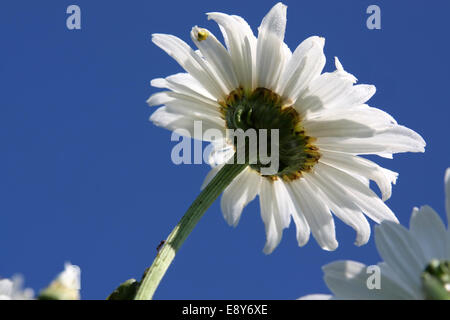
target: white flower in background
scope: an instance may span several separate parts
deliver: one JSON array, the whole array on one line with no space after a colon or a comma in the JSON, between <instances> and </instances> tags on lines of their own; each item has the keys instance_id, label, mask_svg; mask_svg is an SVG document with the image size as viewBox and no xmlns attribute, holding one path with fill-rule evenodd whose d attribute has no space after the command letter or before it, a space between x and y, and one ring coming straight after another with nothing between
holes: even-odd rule
<instances>
[{"instance_id":1,"label":"white flower in background","mask_svg":"<svg viewBox=\"0 0 450 320\"><path fill-rule=\"evenodd\" d=\"M384 261L378 264L380 271L380 288L369 290L367 284L367 280L370 275L366 271L367 266L361 263L352 261L339 261L323 266L325 283L335 296L325 295L309 295L301 299L379 299L435 299L435 290L429 286L431 280L437 282L438 287L444 290L444 295L450 300L450 229L446 228L438 214L430 206L424 206L419 209L414 207L411 218L409 230L400 225L389 222L385 222L376 228L376 243L379 253ZM445 173L447 224L450 220L450 167Z\"/></svg>"},{"instance_id":2,"label":"white flower in background","mask_svg":"<svg viewBox=\"0 0 450 320\"><path fill-rule=\"evenodd\" d=\"M33 299L34 295L34 290L27 288L22 290L23 281L22 277L17 275L12 277L12 279L0 279L0 300L29 300Z\"/></svg>"},{"instance_id":3,"label":"white flower in background","mask_svg":"<svg viewBox=\"0 0 450 320\"><path fill-rule=\"evenodd\" d=\"M424 152L425 142L417 133L399 124L388 114L365 104L375 93L374 85L355 85L356 78L344 70L339 60L335 59L336 71L321 73L326 62L323 51L325 39L314 36L306 39L292 52L284 42L286 19L286 6L278 2L262 20L257 39L248 24L240 17L214 12L207 17L217 22L223 34L227 49L223 46L209 30L194 27L190 36L200 51L195 51L183 41L172 35L154 34L152 41L178 62L187 72L156 79L151 82L154 87L169 89L151 96L148 101L150 106L163 105L152 114L150 120L157 125L172 130L184 129L193 134L194 121L202 121L203 130L213 128L221 131L226 138L226 129L279 129L279 170L275 175L261 176L262 163L251 164L225 189L221 201L221 207L226 221L233 226L237 225L244 207L258 195L267 238L264 253L271 253L281 240L283 229L288 227L292 218L296 226L298 244L303 247L308 241L311 233L324 250L334 250L338 245L332 213L357 231L356 245L366 244L370 236L370 226L364 214L379 224L382 220L397 221L395 215L369 187L369 180L375 181L381 190L383 201L391 196L391 184L396 182L397 174L359 156L373 154L388 158L398 152ZM227 159L234 153L233 141L214 142L210 162L220 157ZM214 167L205 180L206 185L224 164Z\"/></svg>"},{"instance_id":4,"label":"white flower in background","mask_svg":"<svg viewBox=\"0 0 450 320\"><path fill-rule=\"evenodd\" d=\"M66 262L64 271L62 271L50 285L39 294L39 299L48 300L46 299L55 300L79 300L80 298L81 278L80 280L81 271L79 267L68 262Z\"/></svg>"},{"instance_id":5,"label":"white flower in background","mask_svg":"<svg viewBox=\"0 0 450 320\"><path fill-rule=\"evenodd\" d=\"M64 271L60 273L56 279L56 281L60 283L63 286L70 289L79 291L81 286L81 278L80 280L81 271L79 267L68 262L66 262Z\"/></svg>"}]
</instances>

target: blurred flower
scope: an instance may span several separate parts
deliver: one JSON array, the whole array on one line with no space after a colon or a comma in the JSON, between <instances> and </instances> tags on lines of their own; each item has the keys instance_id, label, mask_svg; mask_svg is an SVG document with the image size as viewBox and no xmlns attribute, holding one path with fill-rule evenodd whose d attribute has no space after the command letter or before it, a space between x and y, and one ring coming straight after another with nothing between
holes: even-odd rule
<instances>
[{"instance_id":1,"label":"blurred flower","mask_svg":"<svg viewBox=\"0 0 450 320\"><path fill-rule=\"evenodd\" d=\"M12 279L0 279L0 300L32 300L34 296L34 291L28 288L22 289L23 282L23 278L17 275L12 277Z\"/></svg>"},{"instance_id":2,"label":"blurred flower","mask_svg":"<svg viewBox=\"0 0 450 320\"><path fill-rule=\"evenodd\" d=\"M200 51L195 51L182 40L172 35L154 34L152 40L178 62L188 72L155 79L151 83L154 87L169 89L152 95L147 101L150 106L165 105L155 111L149 119L155 124L178 132L183 128L186 136L193 136L194 121L201 121L203 130L217 129L225 139L212 144L211 163L217 164L219 158L228 160L236 151L235 141L227 138L227 129L240 130L279 129L279 168L275 174L263 174L264 162L259 160L250 164L224 191L221 201L221 208L227 222L233 226L237 225L244 207L258 195L266 233L265 253L271 253L281 241L283 229L289 227L292 217L297 229L297 240L300 247L307 243L311 233L324 250L335 250L338 245L332 213L357 231L355 245L367 244L371 230L364 214L379 224L382 220L397 221L395 215L369 187L369 180L375 181L381 190L383 201L391 196L391 184L396 182L397 174L359 156L373 154L388 158L399 152L424 152L425 141L415 132L399 124L388 114L365 104L377 91L373 85L354 85L357 79L345 70L339 60L335 59L336 71L329 73L321 73L325 64L324 38L314 36L303 41L293 53L284 42L286 22L286 6L278 2L263 19L256 38L245 20L241 17L217 12L208 13L208 18L218 22L227 45L226 49L208 29L193 27L190 37ZM222 167L223 163L214 167L205 180L206 185ZM199 138L213 140L204 136Z\"/></svg>"},{"instance_id":3,"label":"blurred flower","mask_svg":"<svg viewBox=\"0 0 450 320\"><path fill-rule=\"evenodd\" d=\"M65 264L65 268L48 287L41 292L38 299L45 300L78 300L81 298L79 293L81 285L80 275L81 271L79 267L68 262Z\"/></svg>"},{"instance_id":4,"label":"blurred flower","mask_svg":"<svg viewBox=\"0 0 450 320\"><path fill-rule=\"evenodd\" d=\"M312 295L306 296L300 299L443 299L450 299L450 232L448 227L446 228L438 214L430 206L424 206L419 209L414 207L411 218L409 230L400 225L389 222L384 222L376 228L376 243L379 253L384 261L378 264L380 272L379 288L369 289L368 280L371 274L367 272L367 266L361 263L352 261L337 261L324 266L324 281L335 296L323 295ZM447 224L450 220L450 168L445 173Z\"/></svg>"}]
</instances>

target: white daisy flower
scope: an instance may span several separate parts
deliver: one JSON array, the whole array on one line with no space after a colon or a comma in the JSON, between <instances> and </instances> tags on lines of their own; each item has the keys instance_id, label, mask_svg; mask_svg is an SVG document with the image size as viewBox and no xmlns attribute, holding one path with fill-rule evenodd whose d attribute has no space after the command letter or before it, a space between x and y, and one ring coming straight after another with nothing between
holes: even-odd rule
<instances>
[{"instance_id":1,"label":"white daisy flower","mask_svg":"<svg viewBox=\"0 0 450 320\"><path fill-rule=\"evenodd\" d=\"M23 282L23 278L17 275L9 279L0 279L0 300L32 300L34 296L34 292L31 288L22 289Z\"/></svg>"},{"instance_id":2,"label":"white daisy flower","mask_svg":"<svg viewBox=\"0 0 450 320\"><path fill-rule=\"evenodd\" d=\"M364 215L379 223L384 220L397 222L396 217L384 203L391 196L391 184L396 182L397 173L381 167L359 155L375 154L387 158L398 152L424 152L425 142L417 133L397 123L389 114L365 104L375 93L374 85L356 84L356 78L344 70L339 60L335 59L336 71L322 73L325 62L323 38L315 36L306 39L292 52L284 42L286 19L286 6L278 2L263 19L256 38L243 18L218 12L208 13L208 18L218 23L226 43L225 48L210 31L203 28L193 27L190 38L200 50L196 51L174 35L154 34L152 40L178 62L186 72L151 81L153 87L169 89L151 96L148 101L150 106L164 105L155 111L150 119L153 123L171 130L184 129L193 132L194 121L202 121L203 131L212 128L220 130L226 138L226 129L279 129L279 171L272 175L261 175L261 163L251 164L223 191L221 206L226 222L236 227L244 207L258 195L267 238L264 253L271 253L281 241L283 229L288 227L292 218L296 226L298 244L303 247L308 241L311 233L324 250L333 250L338 247L332 213L357 231L356 245L366 244L370 236L370 227ZM214 142L211 157L230 158L234 152L233 142L226 140L225 145ZM375 181L381 190L382 200L369 187L369 180ZM217 165L205 180L206 185L223 166Z\"/></svg>"},{"instance_id":3,"label":"white daisy flower","mask_svg":"<svg viewBox=\"0 0 450 320\"><path fill-rule=\"evenodd\" d=\"M300 299L405 299L409 300L416 299L437 299L436 291L443 290L441 296L450 299L450 229L446 227L437 213L430 206L424 206L419 209L414 207L411 218L409 230L400 225L389 222L384 222L376 228L375 238L378 251L385 262L377 263L380 271L379 288L369 289L367 283L370 275L367 271L367 266L361 263L353 261L337 261L324 266L324 280L334 296L328 295L312 295L306 296ZM450 220L450 168L448 168L445 175L447 224Z\"/></svg>"}]
</instances>

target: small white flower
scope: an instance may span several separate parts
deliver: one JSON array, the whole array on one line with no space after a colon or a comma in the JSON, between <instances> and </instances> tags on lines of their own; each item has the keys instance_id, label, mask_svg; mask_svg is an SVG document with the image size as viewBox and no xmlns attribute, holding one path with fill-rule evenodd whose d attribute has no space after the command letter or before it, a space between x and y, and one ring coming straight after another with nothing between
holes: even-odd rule
<instances>
[{"instance_id":1,"label":"small white flower","mask_svg":"<svg viewBox=\"0 0 450 320\"><path fill-rule=\"evenodd\" d=\"M428 266L433 265L434 261L444 263L450 263L450 229L446 228L438 214L430 206L424 206L419 209L414 207L411 218L409 230L400 225L389 222L384 222L376 228L375 238L378 251L384 262L378 263L380 274L380 289L368 289L367 280L370 275L366 272L367 266L361 263L353 261L337 261L324 266L324 280L334 296L324 295L310 295L300 299L398 299L424 299L429 298L423 285L421 277ZM448 168L445 175L447 223L450 221L450 168ZM442 275L444 280L442 285L450 294L450 269L447 268L447 273Z\"/></svg>"},{"instance_id":2,"label":"small white flower","mask_svg":"<svg viewBox=\"0 0 450 320\"><path fill-rule=\"evenodd\" d=\"M81 276L81 271L79 266L66 262L65 264L65 268L52 282L49 286L40 293L39 297L40 299L61 300L80 300Z\"/></svg>"},{"instance_id":3,"label":"small white flower","mask_svg":"<svg viewBox=\"0 0 450 320\"><path fill-rule=\"evenodd\" d=\"M23 278L17 275L12 277L12 279L0 279L0 300L32 300L34 296L34 292L31 288L22 289L23 282Z\"/></svg>"},{"instance_id":4,"label":"small white flower","mask_svg":"<svg viewBox=\"0 0 450 320\"><path fill-rule=\"evenodd\" d=\"M193 27L190 36L199 50L195 51L182 40L172 35L154 34L152 40L178 62L188 72L155 79L151 83L154 87L169 89L151 96L148 101L150 106L165 105L155 111L150 119L153 123L171 130L185 129L193 136L194 121L202 121L203 130L213 128L221 131L226 138L226 129L279 129L280 135L279 147L280 167L276 174L269 176L260 175L261 163L251 164L224 191L221 201L221 208L227 222L234 227L238 224L243 208L258 195L267 238L264 253L271 253L281 241L283 229L288 227L292 219L296 225L298 245L303 247L308 241L311 233L324 250L335 250L338 245L335 234L334 215L356 230L356 245L366 244L370 236L370 226L364 215L379 223L384 220L397 222L395 215L369 187L369 180L375 181L380 188L383 201L390 197L392 184L397 180L397 174L359 156L370 154L391 158L393 154L403 152L424 152L425 142L417 133L397 123L390 115L365 103L376 93L373 85L355 85L356 78L344 70L339 60L335 59L336 71L321 73L325 64L324 38L314 36L305 40L292 52L284 42L286 22L286 6L278 2L264 18L255 37L249 25L241 17L217 12L208 13L208 17L219 24L226 43L226 49L209 30ZM226 139L223 143L215 143L211 158L230 158L234 152L233 142ZM205 180L206 185L223 166L215 166Z\"/></svg>"},{"instance_id":5,"label":"small white flower","mask_svg":"<svg viewBox=\"0 0 450 320\"><path fill-rule=\"evenodd\" d=\"M76 290L80 290L81 284L81 272L80 267L76 265L72 265L70 262L66 262L64 271L60 273L56 279L61 285L69 289Z\"/></svg>"}]
</instances>

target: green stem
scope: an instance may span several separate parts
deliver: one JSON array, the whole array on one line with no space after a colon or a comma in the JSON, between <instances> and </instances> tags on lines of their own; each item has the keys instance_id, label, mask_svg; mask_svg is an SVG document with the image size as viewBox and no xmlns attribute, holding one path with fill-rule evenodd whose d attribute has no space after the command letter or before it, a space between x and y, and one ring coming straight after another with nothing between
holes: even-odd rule
<instances>
[{"instance_id":1,"label":"green stem","mask_svg":"<svg viewBox=\"0 0 450 320\"><path fill-rule=\"evenodd\" d=\"M138 290L134 300L151 300L160 282L178 251L183 243L194 228L204 213L236 176L246 168L248 164L225 164L224 166L204 189L191 205L180 221L175 227L166 240L164 244L160 249L150 268L145 271Z\"/></svg>"}]
</instances>

